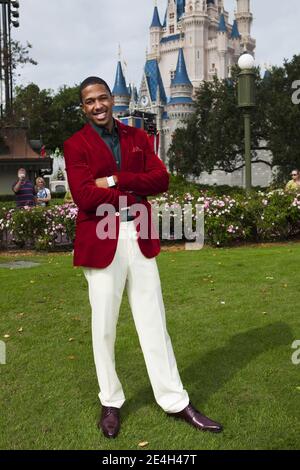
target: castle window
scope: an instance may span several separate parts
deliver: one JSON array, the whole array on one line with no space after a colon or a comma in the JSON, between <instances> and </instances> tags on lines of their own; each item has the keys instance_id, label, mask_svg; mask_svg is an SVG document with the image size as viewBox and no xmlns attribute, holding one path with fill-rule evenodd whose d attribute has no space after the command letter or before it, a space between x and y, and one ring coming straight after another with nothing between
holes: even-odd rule
<instances>
[{"instance_id":1,"label":"castle window","mask_svg":"<svg viewBox=\"0 0 300 470\"><path fill-rule=\"evenodd\" d=\"M169 17L170 19L174 19L174 15L175 17L174 13L170 13Z\"/></svg>"},{"instance_id":2,"label":"castle window","mask_svg":"<svg viewBox=\"0 0 300 470\"><path fill-rule=\"evenodd\" d=\"M174 25L171 25L169 29L170 34L174 34L175 30Z\"/></svg>"},{"instance_id":3,"label":"castle window","mask_svg":"<svg viewBox=\"0 0 300 470\"><path fill-rule=\"evenodd\" d=\"M197 57L199 61L200 59L200 51L198 50L197 53Z\"/></svg>"},{"instance_id":4,"label":"castle window","mask_svg":"<svg viewBox=\"0 0 300 470\"><path fill-rule=\"evenodd\" d=\"M171 79L172 81L175 77L175 71L174 70L170 72Z\"/></svg>"}]
</instances>

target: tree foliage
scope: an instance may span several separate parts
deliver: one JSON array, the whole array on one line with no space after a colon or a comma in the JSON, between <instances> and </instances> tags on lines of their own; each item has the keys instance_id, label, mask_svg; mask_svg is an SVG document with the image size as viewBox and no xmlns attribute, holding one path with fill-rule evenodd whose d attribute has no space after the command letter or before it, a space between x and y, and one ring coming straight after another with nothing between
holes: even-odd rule
<instances>
[{"instance_id":1,"label":"tree foliage","mask_svg":"<svg viewBox=\"0 0 300 470\"><path fill-rule=\"evenodd\" d=\"M186 123L186 126L175 131L169 153L169 160L170 168L181 174L189 174L197 177L204 171L211 172L216 169L232 172L244 166L244 137L243 110L238 108L238 67L233 69L232 79L222 80L215 79L210 82L203 82L197 91L195 109L194 113ZM264 161L260 159L258 151L263 149L270 150L273 156L271 163L265 163L279 168L279 177L286 179L288 174L293 167L300 167L300 134L298 130L300 119L300 107L292 103L292 95L294 91L292 85L295 80L300 80L300 56L295 56L290 62L285 61L283 67L274 67L265 78L261 78L259 70L256 71L255 83L256 87L256 107L251 111L252 119L251 145L253 162Z\"/></svg>"},{"instance_id":2,"label":"tree foliage","mask_svg":"<svg viewBox=\"0 0 300 470\"><path fill-rule=\"evenodd\" d=\"M30 139L42 139L44 144L49 151L53 151L57 148L62 149L65 140L82 127L84 121L79 104L79 90L77 86L72 87L62 86L56 94L52 90L42 89L33 83L25 87L17 87L14 102L14 108L15 114L14 118L16 125L23 122L28 128L28 134Z\"/></svg>"},{"instance_id":3,"label":"tree foliage","mask_svg":"<svg viewBox=\"0 0 300 470\"><path fill-rule=\"evenodd\" d=\"M270 76L264 83L265 115L268 131L268 146L273 155L273 164L279 167L278 179L281 181L287 179L290 172L293 168L300 168L300 134L299 130L300 118L300 104L294 104L292 98L294 91L293 86L294 82L300 80L300 55L296 55L291 61L285 61L282 67L274 67Z\"/></svg>"},{"instance_id":4,"label":"tree foliage","mask_svg":"<svg viewBox=\"0 0 300 470\"><path fill-rule=\"evenodd\" d=\"M32 46L27 40L26 45L22 45L19 41L13 40L11 42L11 63L13 75L13 79L15 82L16 76L20 76L20 73L17 73L18 68L28 64L37 65L37 63L30 55L31 50Z\"/></svg>"}]
</instances>

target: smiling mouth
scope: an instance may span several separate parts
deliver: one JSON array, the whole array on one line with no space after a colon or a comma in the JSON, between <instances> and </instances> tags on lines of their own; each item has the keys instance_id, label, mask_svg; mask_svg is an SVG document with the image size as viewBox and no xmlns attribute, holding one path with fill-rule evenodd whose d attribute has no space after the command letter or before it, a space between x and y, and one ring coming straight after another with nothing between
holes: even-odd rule
<instances>
[{"instance_id":1,"label":"smiling mouth","mask_svg":"<svg viewBox=\"0 0 300 470\"><path fill-rule=\"evenodd\" d=\"M102 120L106 118L107 116L107 112L104 112L100 113L95 113L94 115L97 119Z\"/></svg>"}]
</instances>

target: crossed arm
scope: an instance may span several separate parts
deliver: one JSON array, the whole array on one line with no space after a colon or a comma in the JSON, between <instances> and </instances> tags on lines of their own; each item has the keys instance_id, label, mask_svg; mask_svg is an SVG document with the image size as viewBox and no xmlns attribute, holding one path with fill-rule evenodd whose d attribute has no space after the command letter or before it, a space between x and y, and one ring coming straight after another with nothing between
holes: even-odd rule
<instances>
[{"instance_id":1,"label":"crossed arm","mask_svg":"<svg viewBox=\"0 0 300 470\"><path fill-rule=\"evenodd\" d=\"M167 191L169 183L169 175L165 166L154 152L146 134L141 134L142 144L145 156L145 171L140 173L130 172L118 172L114 177L117 184L117 188L108 188L107 182L106 178L101 178L95 181L88 166L84 153L68 141L65 143L64 152L66 163L66 169L70 188L74 201L79 208L87 212L95 212L100 204L111 204L118 210L120 209L119 202L121 196L127 196L128 207L137 202L137 196L146 196L155 195Z\"/></svg>"}]
</instances>

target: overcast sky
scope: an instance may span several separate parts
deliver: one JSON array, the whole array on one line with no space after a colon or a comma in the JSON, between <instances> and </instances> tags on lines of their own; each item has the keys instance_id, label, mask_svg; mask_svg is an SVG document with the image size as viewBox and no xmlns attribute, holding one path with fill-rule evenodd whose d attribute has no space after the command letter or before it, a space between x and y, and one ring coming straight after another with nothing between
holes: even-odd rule
<instances>
[{"instance_id":1,"label":"overcast sky","mask_svg":"<svg viewBox=\"0 0 300 470\"><path fill-rule=\"evenodd\" d=\"M37 83L40 87L56 89L63 84L72 85L76 84L89 75L98 75L107 80L109 84L113 85L118 57L118 43L121 43L122 57L127 63L126 78L139 87L142 75L149 35L149 26L152 19L154 0L20 0L20 29L13 29L13 37L24 43L28 40L33 46L31 55L38 62L38 66L26 66L21 72L21 77L17 82L25 85L31 82ZM251 6L254 17L252 35L257 41L256 59L258 64L268 63L281 66L284 58L290 59L293 55L300 53L300 0L251 0ZM224 0L226 10L229 11L232 20L236 0ZM161 18L162 20L168 0L158 0Z\"/></svg>"}]
</instances>

